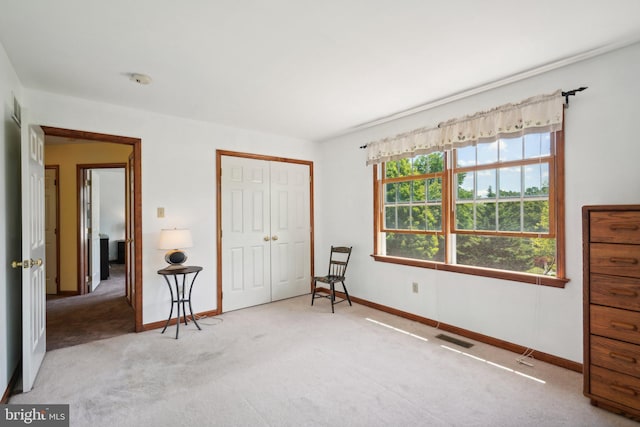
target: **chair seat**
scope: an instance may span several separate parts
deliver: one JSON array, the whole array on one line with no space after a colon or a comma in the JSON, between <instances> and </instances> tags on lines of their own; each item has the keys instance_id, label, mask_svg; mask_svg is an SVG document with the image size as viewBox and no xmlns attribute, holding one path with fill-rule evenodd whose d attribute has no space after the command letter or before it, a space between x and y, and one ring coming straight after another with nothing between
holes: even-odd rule
<instances>
[{"instance_id":1,"label":"chair seat","mask_svg":"<svg viewBox=\"0 0 640 427\"><path fill-rule=\"evenodd\" d=\"M332 283L341 282L345 280L344 276L338 276L330 275L328 276L322 276L314 277L314 280L317 281L325 283Z\"/></svg>"}]
</instances>

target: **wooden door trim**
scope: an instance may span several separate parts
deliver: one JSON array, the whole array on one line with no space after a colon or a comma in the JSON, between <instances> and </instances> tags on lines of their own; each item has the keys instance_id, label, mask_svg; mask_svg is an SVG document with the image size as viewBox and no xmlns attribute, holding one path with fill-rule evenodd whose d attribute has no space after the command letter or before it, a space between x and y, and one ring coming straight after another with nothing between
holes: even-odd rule
<instances>
[{"instance_id":1,"label":"wooden door trim","mask_svg":"<svg viewBox=\"0 0 640 427\"><path fill-rule=\"evenodd\" d=\"M41 126L46 136L57 136L91 141L113 143L131 145L134 156L134 217L134 240L136 241L134 257L135 263L135 287L136 293L133 306L135 313L135 328L136 332L140 332L144 330L143 326L142 283L142 213L141 154L141 148L142 140L138 138L67 129L45 126Z\"/></svg>"},{"instance_id":2,"label":"wooden door trim","mask_svg":"<svg viewBox=\"0 0 640 427\"><path fill-rule=\"evenodd\" d=\"M251 159L308 165L310 177L309 183L310 211L310 277L314 276L314 234L315 230L314 225L314 175L313 162L309 161L282 157L240 152L224 150L216 150L216 238L217 254L216 258L217 268L217 306L215 311L215 315L222 314L222 213L222 194L221 161L223 156L247 158ZM310 280L309 286L310 292L312 288L312 284Z\"/></svg>"},{"instance_id":3,"label":"wooden door trim","mask_svg":"<svg viewBox=\"0 0 640 427\"><path fill-rule=\"evenodd\" d=\"M60 184L59 186L60 166L56 164L54 165L45 165L45 177L47 169L54 170L56 183L55 189L56 207L55 211L56 213L56 221L55 225L56 229L56 249L55 247L56 255L56 295L60 294L60 226L60 190L59 192Z\"/></svg>"}]
</instances>

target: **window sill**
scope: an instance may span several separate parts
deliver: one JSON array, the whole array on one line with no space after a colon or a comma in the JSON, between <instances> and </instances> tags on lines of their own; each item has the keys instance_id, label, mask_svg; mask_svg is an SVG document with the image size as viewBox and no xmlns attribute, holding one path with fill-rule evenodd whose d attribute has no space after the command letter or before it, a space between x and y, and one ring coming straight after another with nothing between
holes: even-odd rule
<instances>
[{"instance_id":1,"label":"window sill","mask_svg":"<svg viewBox=\"0 0 640 427\"><path fill-rule=\"evenodd\" d=\"M479 276L519 282L560 288L564 288L569 279L537 275L476 267L446 264L436 262L372 254L374 261L432 269Z\"/></svg>"}]
</instances>

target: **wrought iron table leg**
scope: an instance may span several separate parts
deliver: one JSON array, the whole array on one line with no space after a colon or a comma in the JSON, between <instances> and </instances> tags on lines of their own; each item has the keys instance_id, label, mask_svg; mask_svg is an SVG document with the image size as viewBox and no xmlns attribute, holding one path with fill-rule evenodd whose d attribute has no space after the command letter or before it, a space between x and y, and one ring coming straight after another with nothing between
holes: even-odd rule
<instances>
[{"instance_id":1,"label":"wrought iron table leg","mask_svg":"<svg viewBox=\"0 0 640 427\"><path fill-rule=\"evenodd\" d=\"M176 299L177 311L176 332L176 338L177 340L179 335L180 315L180 297L178 281L177 276L174 276L176 289L176 294L177 298Z\"/></svg>"},{"instance_id":2,"label":"wrought iron table leg","mask_svg":"<svg viewBox=\"0 0 640 427\"><path fill-rule=\"evenodd\" d=\"M199 272L196 272L196 273L193 278L190 285L188 297L188 302L189 310L191 314L192 320L199 330L201 330L201 328L197 322L196 318L193 312L191 300L192 289Z\"/></svg>"},{"instance_id":3,"label":"wrought iron table leg","mask_svg":"<svg viewBox=\"0 0 640 427\"><path fill-rule=\"evenodd\" d=\"M168 318L161 333L165 332L170 322L172 315L174 302L173 304L174 299L173 292L170 281L169 280L167 276L164 276L165 280L167 283L170 291L171 297L171 304L170 313Z\"/></svg>"}]
</instances>

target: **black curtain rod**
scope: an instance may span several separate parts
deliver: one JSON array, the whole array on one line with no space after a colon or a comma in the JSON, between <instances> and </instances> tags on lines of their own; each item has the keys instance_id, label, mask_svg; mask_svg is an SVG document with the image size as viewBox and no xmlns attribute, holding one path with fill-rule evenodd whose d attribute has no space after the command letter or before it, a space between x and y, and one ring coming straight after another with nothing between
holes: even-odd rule
<instances>
[{"instance_id":1,"label":"black curtain rod","mask_svg":"<svg viewBox=\"0 0 640 427\"><path fill-rule=\"evenodd\" d=\"M577 92L579 92L583 91L589 87L580 87L580 88L567 91L563 91L561 94L565 97L565 104L568 109L569 106L569 96L575 96Z\"/></svg>"},{"instance_id":2,"label":"black curtain rod","mask_svg":"<svg viewBox=\"0 0 640 427\"><path fill-rule=\"evenodd\" d=\"M586 90L588 87L583 86L576 89L571 90L567 91L563 91L562 90L561 95L565 97L565 105L567 109L569 106L569 96L574 96L579 92ZM368 145L369 144L366 144L359 147L361 149L366 149Z\"/></svg>"}]
</instances>

